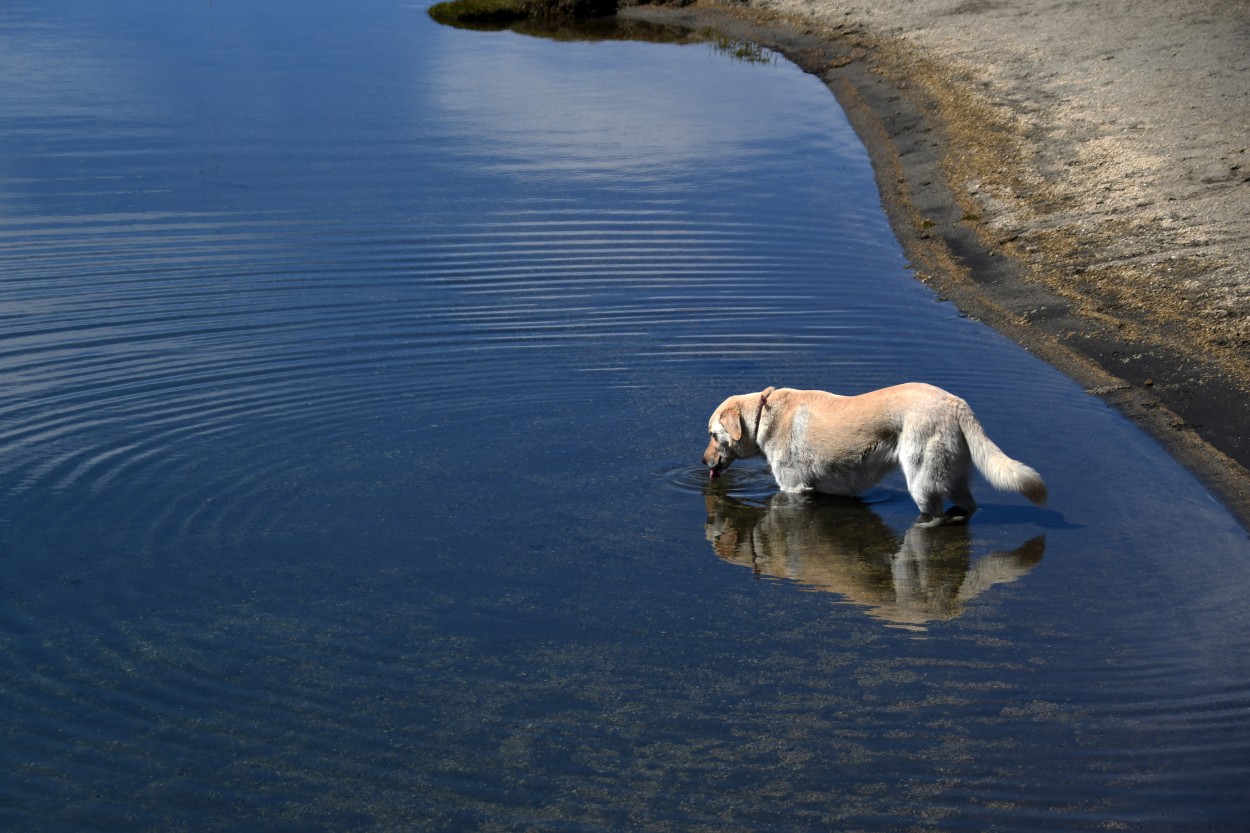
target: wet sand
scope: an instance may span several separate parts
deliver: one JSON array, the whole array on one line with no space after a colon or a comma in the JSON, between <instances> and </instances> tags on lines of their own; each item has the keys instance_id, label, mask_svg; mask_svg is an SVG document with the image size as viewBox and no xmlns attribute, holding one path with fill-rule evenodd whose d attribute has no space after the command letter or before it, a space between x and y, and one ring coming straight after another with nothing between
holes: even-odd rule
<instances>
[{"instance_id":1,"label":"wet sand","mask_svg":"<svg viewBox=\"0 0 1250 833\"><path fill-rule=\"evenodd\" d=\"M829 0L752 0L744 5L702 1L685 7L639 6L622 10L621 15L715 30L773 48L826 81L870 150L887 212L918 276L970 315L980 318L1069 374L1159 439L1250 524L1250 5L1234 0L1179 4L1165 0L1096 0L1078 3L1019 0L886 0L846 4Z\"/></svg>"}]
</instances>

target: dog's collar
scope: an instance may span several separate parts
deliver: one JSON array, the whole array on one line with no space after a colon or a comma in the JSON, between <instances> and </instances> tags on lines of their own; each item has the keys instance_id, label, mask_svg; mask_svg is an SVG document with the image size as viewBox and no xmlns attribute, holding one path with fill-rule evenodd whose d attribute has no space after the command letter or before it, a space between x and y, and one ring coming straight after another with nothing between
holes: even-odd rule
<instances>
[{"instance_id":1,"label":"dog's collar","mask_svg":"<svg viewBox=\"0 0 1250 833\"><path fill-rule=\"evenodd\" d=\"M763 413L767 403L768 398L775 389L770 387L761 393L755 424L752 436L758 443L759 433L759 429Z\"/></svg>"}]
</instances>

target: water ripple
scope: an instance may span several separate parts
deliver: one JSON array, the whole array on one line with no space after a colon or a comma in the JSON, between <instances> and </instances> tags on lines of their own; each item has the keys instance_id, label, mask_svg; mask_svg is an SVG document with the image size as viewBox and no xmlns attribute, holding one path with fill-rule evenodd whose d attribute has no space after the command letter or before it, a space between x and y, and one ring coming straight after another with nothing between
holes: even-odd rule
<instances>
[{"instance_id":1,"label":"water ripple","mask_svg":"<svg viewBox=\"0 0 1250 833\"><path fill-rule=\"evenodd\" d=\"M19 397L0 408L0 439L11 489L65 489L84 479L102 488L123 473L134 479L189 440L236 433L265 420L307 431L349 419L366 399L372 408L401 407L403 393L424 386L505 390L524 397L535 360L567 362L569 345L586 344L591 355L614 352L672 363L801 353L855 338L872 313L860 310L844 322L815 321L803 307L824 292L817 284L799 293L778 283L812 271L809 240L825 231L809 221L784 224L786 234L763 239L759 225L741 215L700 216L680 211L647 209L588 212L508 212L441 227L330 229L294 218L262 221L226 214L122 214L27 220L0 238L0 257L9 251L8 326L0 344L0 376ZM466 394L444 404L471 409L477 396Z\"/></svg>"}]
</instances>

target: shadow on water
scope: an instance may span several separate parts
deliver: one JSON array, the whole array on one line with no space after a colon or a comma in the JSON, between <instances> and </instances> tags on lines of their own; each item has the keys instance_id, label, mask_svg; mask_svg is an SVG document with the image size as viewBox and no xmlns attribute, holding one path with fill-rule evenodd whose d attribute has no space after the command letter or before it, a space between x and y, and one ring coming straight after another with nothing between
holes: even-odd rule
<instances>
[{"instance_id":1,"label":"shadow on water","mask_svg":"<svg viewBox=\"0 0 1250 833\"><path fill-rule=\"evenodd\" d=\"M426 11L435 22L454 28L483 32L511 31L518 34L558 41L636 41L660 43L685 43L706 40L710 35L683 28L641 21L632 21L618 18L614 15L615 3L610 3L605 7L588 6L584 13L533 13L528 5L507 0L454 0L432 6Z\"/></svg>"},{"instance_id":2,"label":"shadow on water","mask_svg":"<svg viewBox=\"0 0 1250 833\"><path fill-rule=\"evenodd\" d=\"M435 21L454 28L485 32L510 31L520 35L562 42L627 41L675 45L701 43L708 43L717 52L739 62L766 64L776 62L776 53L758 44L727 36L709 29L694 29L620 17L613 14L615 3L607 10L601 5L590 7L592 14L531 14L519 5L504 1L501 6L494 4L482 4L477 0L454 0L432 6L428 12ZM468 14L457 14L461 7L467 8Z\"/></svg>"},{"instance_id":3,"label":"shadow on water","mask_svg":"<svg viewBox=\"0 0 1250 833\"><path fill-rule=\"evenodd\" d=\"M974 535L968 525L928 528L913 526L900 536L866 504L857 500L776 494L762 506L731 496L709 484L704 495L707 508L706 535L716 554L727 562L749 568L757 576L792 580L812 590L835 593L850 603L863 606L870 616L899 627L922 629L927 623L957 618L973 600L996 585L1012 582L1025 576L1043 559L1045 536L1037 535L1012 551L994 552L973 559Z\"/></svg>"}]
</instances>

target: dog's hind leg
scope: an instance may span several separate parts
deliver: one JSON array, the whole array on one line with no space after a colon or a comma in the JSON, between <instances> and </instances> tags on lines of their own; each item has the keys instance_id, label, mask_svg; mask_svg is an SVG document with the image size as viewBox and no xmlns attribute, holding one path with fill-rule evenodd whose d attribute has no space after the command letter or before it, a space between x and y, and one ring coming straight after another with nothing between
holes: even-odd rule
<instances>
[{"instance_id":1,"label":"dog's hind leg","mask_svg":"<svg viewBox=\"0 0 1250 833\"><path fill-rule=\"evenodd\" d=\"M947 461L945 492L953 505L945 514L951 523L966 523L977 508L977 504L971 492L969 479L972 466L971 454L966 439L961 432L955 430Z\"/></svg>"},{"instance_id":2,"label":"dog's hind leg","mask_svg":"<svg viewBox=\"0 0 1250 833\"><path fill-rule=\"evenodd\" d=\"M922 451L917 450L911 454L901 455L900 463L906 480L908 491L921 513L915 524L921 526L937 526L947 521L943 514L944 496L940 481L931 463Z\"/></svg>"},{"instance_id":3,"label":"dog's hind leg","mask_svg":"<svg viewBox=\"0 0 1250 833\"><path fill-rule=\"evenodd\" d=\"M978 507L969 487L968 477L970 462L967 449L961 442L953 448L939 436L934 436L923 447L913 447L910 454L901 455L900 463L906 477L909 492L921 513L915 524L925 527L965 523ZM947 498L955 505L943 512Z\"/></svg>"},{"instance_id":4,"label":"dog's hind leg","mask_svg":"<svg viewBox=\"0 0 1250 833\"><path fill-rule=\"evenodd\" d=\"M954 505L944 513L951 523L966 523L977 508L977 504L971 493L966 473L963 478L952 487L948 495Z\"/></svg>"}]
</instances>

